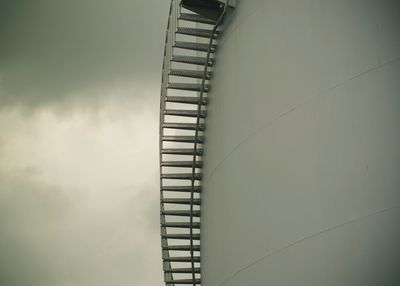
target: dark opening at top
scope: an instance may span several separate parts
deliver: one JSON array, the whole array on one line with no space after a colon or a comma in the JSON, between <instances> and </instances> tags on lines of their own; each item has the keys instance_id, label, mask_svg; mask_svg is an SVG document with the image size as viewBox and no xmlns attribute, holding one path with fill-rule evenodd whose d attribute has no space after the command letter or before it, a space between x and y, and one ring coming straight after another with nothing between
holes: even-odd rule
<instances>
[{"instance_id":1,"label":"dark opening at top","mask_svg":"<svg viewBox=\"0 0 400 286\"><path fill-rule=\"evenodd\" d=\"M217 21L221 15L223 11L223 5L225 5L220 2L215 0L182 0L181 5L185 8L212 20Z\"/></svg>"}]
</instances>

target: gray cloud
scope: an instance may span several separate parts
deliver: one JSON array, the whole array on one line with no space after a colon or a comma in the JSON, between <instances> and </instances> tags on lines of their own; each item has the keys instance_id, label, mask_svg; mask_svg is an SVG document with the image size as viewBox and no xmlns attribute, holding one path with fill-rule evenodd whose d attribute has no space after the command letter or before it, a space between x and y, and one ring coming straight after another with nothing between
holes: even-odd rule
<instances>
[{"instance_id":1,"label":"gray cloud","mask_svg":"<svg viewBox=\"0 0 400 286\"><path fill-rule=\"evenodd\" d=\"M106 104L100 105L97 112L87 112L83 110L74 110L63 116L54 113L54 108L41 110L29 115L21 115L17 110L0 112L0 223L0 285L17 286L51 286L130 285L134 282L146 285L162 285L162 278L159 237L157 153L157 120L149 106L140 112L132 113L135 104L116 101L109 98Z\"/></svg>"},{"instance_id":2,"label":"gray cloud","mask_svg":"<svg viewBox=\"0 0 400 286\"><path fill-rule=\"evenodd\" d=\"M128 0L74 0L70 1L52 0L25 1L21 0L6 0L0 2L0 106L19 105L34 107L48 104L61 103L68 100L82 90L86 90L85 97L97 96L89 92L92 87L100 88L116 81L159 81L161 70L162 50L168 6L167 1ZM139 93L131 96L141 96Z\"/></svg>"},{"instance_id":3,"label":"gray cloud","mask_svg":"<svg viewBox=\"0 0 400 286\"><path fill-rule=\"evenodd\" d=\"M76 192L72 194L58 187L47 184L28 172L23 171L12 176L0 174L0 234L0 284L11 286L33 286L74 285L78 286L95 285L131 285L133 281L145 284L161 284L161 269L157 269L159 252L158 229L148 222L154 220L157 212L153 212L157 205L155 196L148 195L148 188L139 190L137 185L122 191L116 190L116 200L110 202L105 209L100 205L93 207L85 192ZM160 271L154 273L155 268Z\"/></svg>"}]
</instances>

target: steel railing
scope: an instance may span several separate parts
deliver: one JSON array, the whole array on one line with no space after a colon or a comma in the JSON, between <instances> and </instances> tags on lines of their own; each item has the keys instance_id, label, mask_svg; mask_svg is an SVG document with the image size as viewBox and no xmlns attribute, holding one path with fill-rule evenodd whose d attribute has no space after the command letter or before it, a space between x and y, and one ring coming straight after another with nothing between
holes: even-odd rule
<instances>
[{"instance_id":1,"label":"steel railing","mask_svg":"<svg viewBox=\"0 0 400 286\"><path fill-rule=\"evenodd\" d=\"M191 236L190 243L191 248L192 268L192 278L195 282L194 262L193 239L193 204L194 196L195 178L197 155L198 142L200 119L200 115L202 107L202 103L203 99L205 86L207 75L209 65L208 64L210 59L212 48L213 43L215 39L215 36L217 29L221 22L226 12L228 6L228 2L224 7L223 12L217 21L212 30L212 35L209 42L208 47L204 68L203 75L201 82L201 89L200 93L198 97L197 111L194 145L194 150L192 170L191 185L191 195L190 200L191 198L190 211L190 238Z\"/></svg>"}]
</instances>

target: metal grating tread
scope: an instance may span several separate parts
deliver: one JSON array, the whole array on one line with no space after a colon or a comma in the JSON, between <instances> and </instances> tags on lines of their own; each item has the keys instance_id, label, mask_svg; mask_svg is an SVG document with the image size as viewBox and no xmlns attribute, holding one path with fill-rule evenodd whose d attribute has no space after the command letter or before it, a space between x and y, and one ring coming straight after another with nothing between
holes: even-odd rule
<instances>
[{"instance_id":1,"label":"metal grating tread","mask_svg":"<svg viewBox=\"0 0 400 286\"><path fill-rule=\"evenodd\" d=\"M187 77L201 79L203 78L204 72L199 70L191 70L177 69L173 69L170 71L170 75L174 76ZM206 77L206 78L208 81L211 77L211 73L209 72L207 72Z\"/></svg>"},{"instance_id":2,"label":"metal grating tread","mask_svg":"<svg viewBox=\"0 0 400 286\"><path fill-rule=\"evenodd\" d=\"M203 57L185 56L174 55L171 60L171 61L175 62L184 63L188 64L199 65L203 66L206 65L206 61L207 59ZM213 59L209 59L208 64L208 66L212 66L214 62L214 60Z\"/></svg>"},{"instance_id":3,"label":"metal grating tread","mask_svg":"<svg viewBox=\"0 0 400 286\"><path fill-rule=\"evenodd\" d=\"M164 161L160 163L162 167L177 167L192 168L195 164L195 168L202 168L203 164L202 165L202 161L197 161L193 165L193 161Z\"/></svg>"},{"instance_id":4,"label":"metal grating tread","mask_svg":"<svg viewBox=\"0 0 400 286\"><path fill-rule=\"evenodd\" d=\"M192 260L190 256L188 257L169 257L163 258L164 261L175 262L192 262ZM196 262L200 262L200 258L199 256L195 256L194 258L193 256L193 261Z\"/></svg>"},{"instance_id":5,"label":"metal grating tread","mask_svg":"<svg viewBox=\"0 0 400 286\"><path fill-rule=\"evenodd\" d=\"M178 41L172 46L175 48L190 50L204 52L208 52L209 48L209 44L202 43L188 42L182 41ZM216 47L217 46L213 44L212 43L210 52L213 53L215 53Z\"/></svg>"},{"instance_id":6,"label":"metal grating tread","mask_svg":"<svg viewBox=\"0 0 400 286\"><path fill-rule=\"evenodd\" d=\"M170 268L172 269L163 270L167 273L192 273L192 269L193 268ZM196 266L193 270L196 273L201 273L201 268L197 267Z\"/></svg>"},{"instance_id":7,"label":"metal grating tread","mask_svg":"<svg viewBox=\"0 0 400 286\"><path fill-rule=\"evenodd\" d=\"M164 110L164 114L167 115L175 116L188 117L194 117L196 118L198 114L197 111L198 110L188 110L170 109L166 109L168 110ZM205 118L207 114L207 112L205 111L201 111L200 114L200 118Z\"/></svg>"},{"instance_id":8,"label":"metal grating tread","mask_svg":"<svg viewBox=\"0 0 400 286\"><path fill-rule=\"evenodd\" d=\"M192 173L172 173L164 174L165 173L161 174L161 178L164 179L185 180L191 180L192 178ZM195 173L193 177L194 180L201 180L202 178L202 174L200 173Z\"/></svg>"},{"instance_id":9,"label":"metal grating tread","mask_svg":"<svg viewBox=\"0 0 400 286\"><path fill-rule=\"evenodd\" d=\"M200 223L195 222L191 224L186 222L168 222L160 224L164 227L175 228L185 228L190 229L191 226L194 229L199 229L200 227ZM178 245L180 246L178 247L188 247L186 246ZM166 248L170 248L172 246L169 246Z\"/></svg>"},{"instance_id":10,"label":"metal grating tread","mask_svg":"<svg viewBox=\"0 0 400 286\"><path fill-rule=\"evenodd\" d=\"M163 136L162 139L162 141L173 142L194 143L195 141L198 143L203 143L204 141L204 137L202 136L198 136L196 139L195 136Z\"/></svg>"},{"instance_id":11,"label":"metal grating tread","mask_svg":"<svg viewBox=\"0 0 400 286\"><path fill-rule=\"evenodd\" d=\"M191 199L175 198L168 198L166 199L162 199L163 204L164 203L173 204L177 204L190 205L192 203ZM193 199L193 205L199 205L201 204L201 200L199 199ZM189 225L190 227L190 224Z\"/></svg>"},{"instance_id":12,"label":"metal grating tread","mask_svg":"<svg viewBox=\"0 0 400 286\"><path fill-rule=\"evenodd\" d=\"M175 83L169 83L167 87L167 88L172 89L184 90L189 91L201 92L202 86L201 84L185 83L177 83L173 82ZM209 85L204 85L204 92L208 92L209 88Z\"/></svg>"},{"instance_id":13,"label":"metal grating tread","mask_svg":"<svg viewBox=\"0 0 400 286\"><path fill-rule=\"evenodd\" d=\"M193 235L187 234L162 234L162 237L168 239L186 240L190 240L191 239L196 240L200 240L200 234L196 233L197 234L191 234Z\"/></svg>"},{"instance_id":14,"label":"metal grating tread","mask_svg":"<svg viewBox=\"0 0 400 286\"><path fill-rule=\"evenodd\" d=\"M216 22L214 20L203 17L197 14L181 13L178 19L186 21L188 21L200 23L214 25Z\"/></svg>"},{"instance_id":15,"label":"metal grating tread","mask_svg":"<svg viewBox=\"0 0 400 286\"><path fill-rule=\"evenodd\" d=\"M188 148L170 148L168 149L162 149L161 152L162 154L179 155L194 155L195 151L194 149ZM196 155L199 156L203 155L203 150L202 148L198 148L197 150L196 148Z\"/></svg>"},{"instance_id":16,"label":"metal grating tread","mask_svg":"<svg viewBox=\"0 0 400 286\"><path fill-rule=\"evenodd\" d=\"M188 104L193 104L197 105L199 101L199 98L197 97L171 96L167 96L166 98L166 102L170 102ZM208 103L208 98L204 97L202 99L202 104L205 105Z\"/></svg>"},{"instance_id":17,"label":"metal grating tread","mask_svg":"<svg viewBox=\"0 0 400 286\"><path fill-rule=\"evenodd\" d=\"M168 284L173 285L177 284L184 285L200 285L201 283L201 279L195 279L193 282L193 279L173 279L169 280L166 280L165 283L169 286Z\"/></svg>"},{"instance_id":18,"label":"metal grating tread","mask_svg":"<svg viewBox=\"0 0 400 286\"><path fill-rule=\"evenodd\" d=\"M177 192L190 193L191 191L191 186L163 186L161 189L161 191L168 192ZM196 193L200 193L202 189L201 190L201 186L195 186L194 188L194 192Z\"/></svg>"},{"instance_id":19,"label":"metal grating tread","mask_svg":"<svg viewBox=\"0 0 400 286\"><path fill-rule=\"evenodd\" d=\"M206 38L211 38L213 35L213 34L212 30L205 29L191 28L182 27L178 27L176 33L181 34L199 37ZM214 35L215 38L216 37L218 33L216 32Z\"/></svg>"},{"instance_id":20,"label":"metal grating tread","mask_svg":"<svg viewBox=\"0 0 400 286\"><path fill-rule=\"evenodd\" d=\"M166 122L162 124L163 128L175 129L182 130L196 130L196 123L178 123L170 122ZM205 129L205 124L199 124L199 131L204 131Z\"/></svg>"},{"instance_id":21,"label":"metal grating tread","mask_svg":"<svg viewBox=\"0 0 400 286\"><path fill-rule=\"evenodd\" d=\"M161 211L162 216L163 215L174 216L186 216L190 217L191 213L190 211L186 210L163 210L165 211ZM194 217L200 217L200 211L196 211L198 210L192 212L192 213Z\"/></svg>"}]
</instances>

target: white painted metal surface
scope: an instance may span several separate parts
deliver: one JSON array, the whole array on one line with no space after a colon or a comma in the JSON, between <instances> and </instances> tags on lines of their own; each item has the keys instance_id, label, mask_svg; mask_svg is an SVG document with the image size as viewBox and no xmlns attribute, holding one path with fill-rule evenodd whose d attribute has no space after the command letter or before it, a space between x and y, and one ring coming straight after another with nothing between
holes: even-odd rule
<instances>
[{"instance_id":1,"label":"white painted metal surface","mask_svg":"<svg viewBox=\"0 0 400 286\"><path fill-rule=\"evenodd\" d=\"M312 0L247 0L239 2L235 11L226 20L227 27L219 44L207 119L202 205L202 283L207 286L288 285L355 286L400 285L400 2L385 0Z\"/></svg>"}]
</instances>

